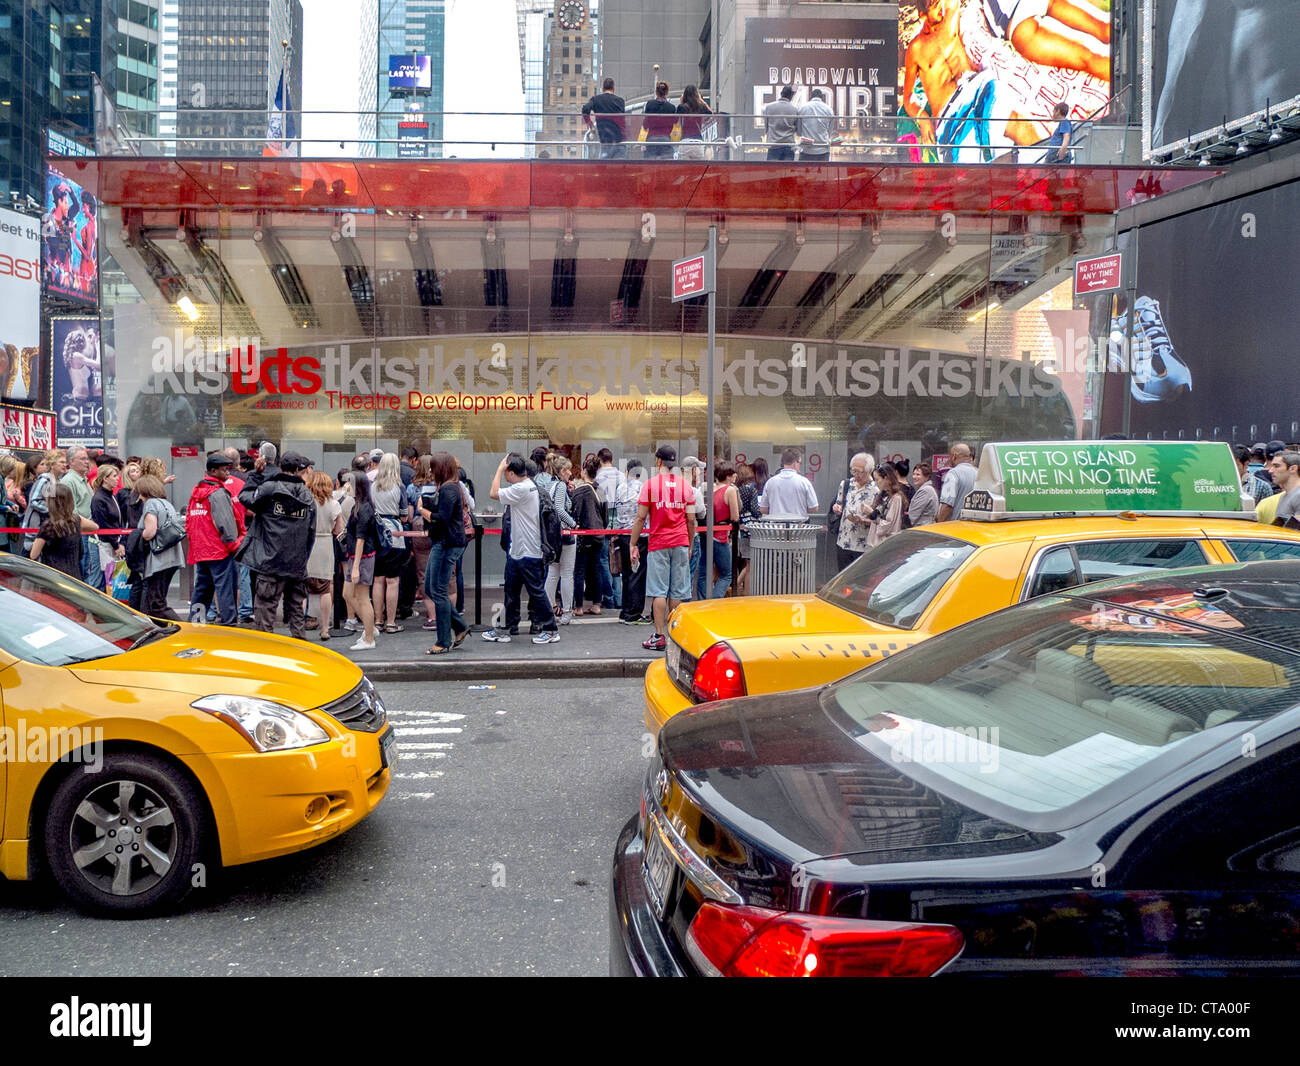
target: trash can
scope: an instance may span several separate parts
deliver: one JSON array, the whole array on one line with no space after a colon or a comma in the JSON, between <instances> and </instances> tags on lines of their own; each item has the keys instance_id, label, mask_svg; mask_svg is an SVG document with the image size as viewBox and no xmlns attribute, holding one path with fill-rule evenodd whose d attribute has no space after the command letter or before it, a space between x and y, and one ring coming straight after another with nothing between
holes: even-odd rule
<instances>
[{"instance_id":1,"label":"trash can","mask_svg":"<svg viewBox=\"0 0 1300 1066\"><path fill-rule=\"evenodd\" d=\"M751 592L755 595L781 595L812 594L816 588L816 553L821 527L795 517L787 518L776 516L754 521L748 526L751 554Z\"/></svg>"}]
</instances>

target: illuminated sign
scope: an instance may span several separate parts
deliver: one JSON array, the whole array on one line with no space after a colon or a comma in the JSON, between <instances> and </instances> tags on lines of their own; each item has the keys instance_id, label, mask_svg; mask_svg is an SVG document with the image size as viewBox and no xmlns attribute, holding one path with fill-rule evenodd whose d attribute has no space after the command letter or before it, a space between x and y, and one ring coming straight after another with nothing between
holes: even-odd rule
<instances>
[{"instance_id":1,"label":"illuminated sign","mask_svg":"<svg viewBox=\"0 0 1300 1066\"><path fill-rule=\"evenodd\" d=\"M388 80L390 92L430 92L432 88L432 74L431 57L427 55L402 54L389 56L389 69Z\"/></svg>"}]
</instances>

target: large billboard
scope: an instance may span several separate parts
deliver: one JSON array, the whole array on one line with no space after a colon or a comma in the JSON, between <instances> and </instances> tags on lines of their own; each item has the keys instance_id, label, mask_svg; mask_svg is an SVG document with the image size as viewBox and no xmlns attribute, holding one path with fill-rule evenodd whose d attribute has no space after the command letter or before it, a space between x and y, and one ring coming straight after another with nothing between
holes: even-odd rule
<instances>
[{"instance_id":1,"label":"large billboard","mask_svg":"<svg viewBox=\"0 0 1300 1066\"><path fill-rule=\"evenodd\" d=\"M50 325L53 366L54 407L57 415L57 447L74 445L99 446L104 445L102 357L98 317L58 317L51 319Z\"/></svg>"},{"instance_id":2,"label":"large billboard","mask_svg":"<svg viewBox=\"0 0 1300 1066\"><path fill-rule=\"evenodd\" d=\"M430 92L432 87L432 74L431 59L430 55L396 54L389 56L389 65L388 82L390 92Z\"/></svg>"},{"instance_id":3,"label":"large billboard","mask_svg":"<svg viewBox=\"0 0 1300 1066\"><path fill-rule=\"evenodd\" d=\"M970 163L989 162L1013 149L1037 144L1052 134L1054 107L1066 103L1072 119L1082 120L1105 113L1111 98L1111 21L1109 0L916 0L899 4L899 139L913 144L913 161Z\"/></svg>"},{"instance_id":4,"label":"large billboard","mask_svg":"<svg viewBox=\"0 0 1300 1066\"><path fill-rule=\"evenodd\" d=\"M1147 151L1153 154L1180 150L1223 129L1232 129L1261 117L1270 106L1274 113L1300 103L1300 7L1295 0L1145 0L1143 16L1144 66L1144 138Z\"/></svg>"},{"instance_id":5,"label":"large billboard","mask_svg":"<svg viewBox=\"0 0 1300 1066\"><path fill-rule=\"evenodd\" d=\"M50 294L91 304L98 303L97 217L98 207L94 196L54 167L47 167L45 197L41 226L43 246L43 279L46 291Z\"/></svg>"},{"instance_id":6,"label":"large billboard","mask_svg":"<svg viewBox=\"0 0 1300 1066\"><path fill-rule=\"evenodd\" d=\"M0 209L0 401L5 403L36 404L40 398L40 226L38 220L8 209Z\"/></svg>"},{"instance_id":7,"label":"large billboard","mask_svg":"<svg viewBox=\"0 0 1300 1066\"><path fill-rule=\"evenodd\" d=\"M795 88L795 104L805 103L812 89L821 88L834 115L859 119L893 114L896 104L897 82L897 23L892 19L753 19L746 22L746 82L750 91L749 112L761 116L766 105L777 99L786 84ZM854 123L840 133L853 134L862 124Z\"/></svg>"},{"instance_id":8,"label":"large billboard","mask_svg":"<svg viewBox=\"0 0 1300 1066\"><path fill-rule=\"evenodd\" d=\"M1294 385L1294 328L1289 317L1300 272L1300 226L1293 185L1276 188L1146 226L1121 235L1121 248L1137 259L1137 274L1134 294L1100 297L1093 335L1109 334L1109 369L1101 426L1105 432L1122 432L1127 406L1130 434L1135 438L1211 440L1245 443L1300 440L1300 390Z\"/></svg>"}]
</instances>

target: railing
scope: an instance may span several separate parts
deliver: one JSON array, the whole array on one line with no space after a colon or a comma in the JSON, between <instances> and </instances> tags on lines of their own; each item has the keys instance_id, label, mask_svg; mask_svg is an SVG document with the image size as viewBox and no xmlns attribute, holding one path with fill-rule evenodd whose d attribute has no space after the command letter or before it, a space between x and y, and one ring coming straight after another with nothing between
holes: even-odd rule
<instances>
[{"instance_id":1,"label":"railing","mask_svg":"<svg viewBox=\"0 0 1300 1066\"><path fill-rule=\"evenodd\" d=\"M1007 119L969 117L959 124L909 116L836 116L829 121L829 143L816 144L807 136L781 146L767 140L762 115L646 115L640 112L593 116L590 123L577 110L539 114L483 112L276 112L276 126L297 136L268 137L269 115L263 110L179 110L162 114L160 133L140 134L121 126L97 146L101 154L251 157L282 155L307 158L558 159L761 161L791 150L797 159L812 162L1009 164L1032 165L1048 163L1046 140L1056 121L1044 115L1032 128L1042 138L1033 144L1014 144L1006 135ZM1100 119L1077 122L1069 162L1078 165L1144 165L1139 126ZM601 136L611 137L617 125L621 141L602 144Z\"/></svg>"}]
</instances>

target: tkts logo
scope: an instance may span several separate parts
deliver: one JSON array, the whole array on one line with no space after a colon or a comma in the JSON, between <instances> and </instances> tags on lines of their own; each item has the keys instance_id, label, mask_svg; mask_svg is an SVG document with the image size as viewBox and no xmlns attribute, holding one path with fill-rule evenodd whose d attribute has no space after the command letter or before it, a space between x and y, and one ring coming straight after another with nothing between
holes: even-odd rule
<instances>
[{"instance_id":1,"label":"tkts logo","mask_svg":"<svg viewBox=\"0 0 1300 1066\"><path fill-rule=\"evenodd\" d=\"M241 395L257 393L259 386L269 394L316 394L322 389L321 362L316 356L290 357L286 347L277 348L274 355L262 356L254 345L246 348L233 348L229 356L230 382L234 392Z\"/></svg>"}]
</instances>

